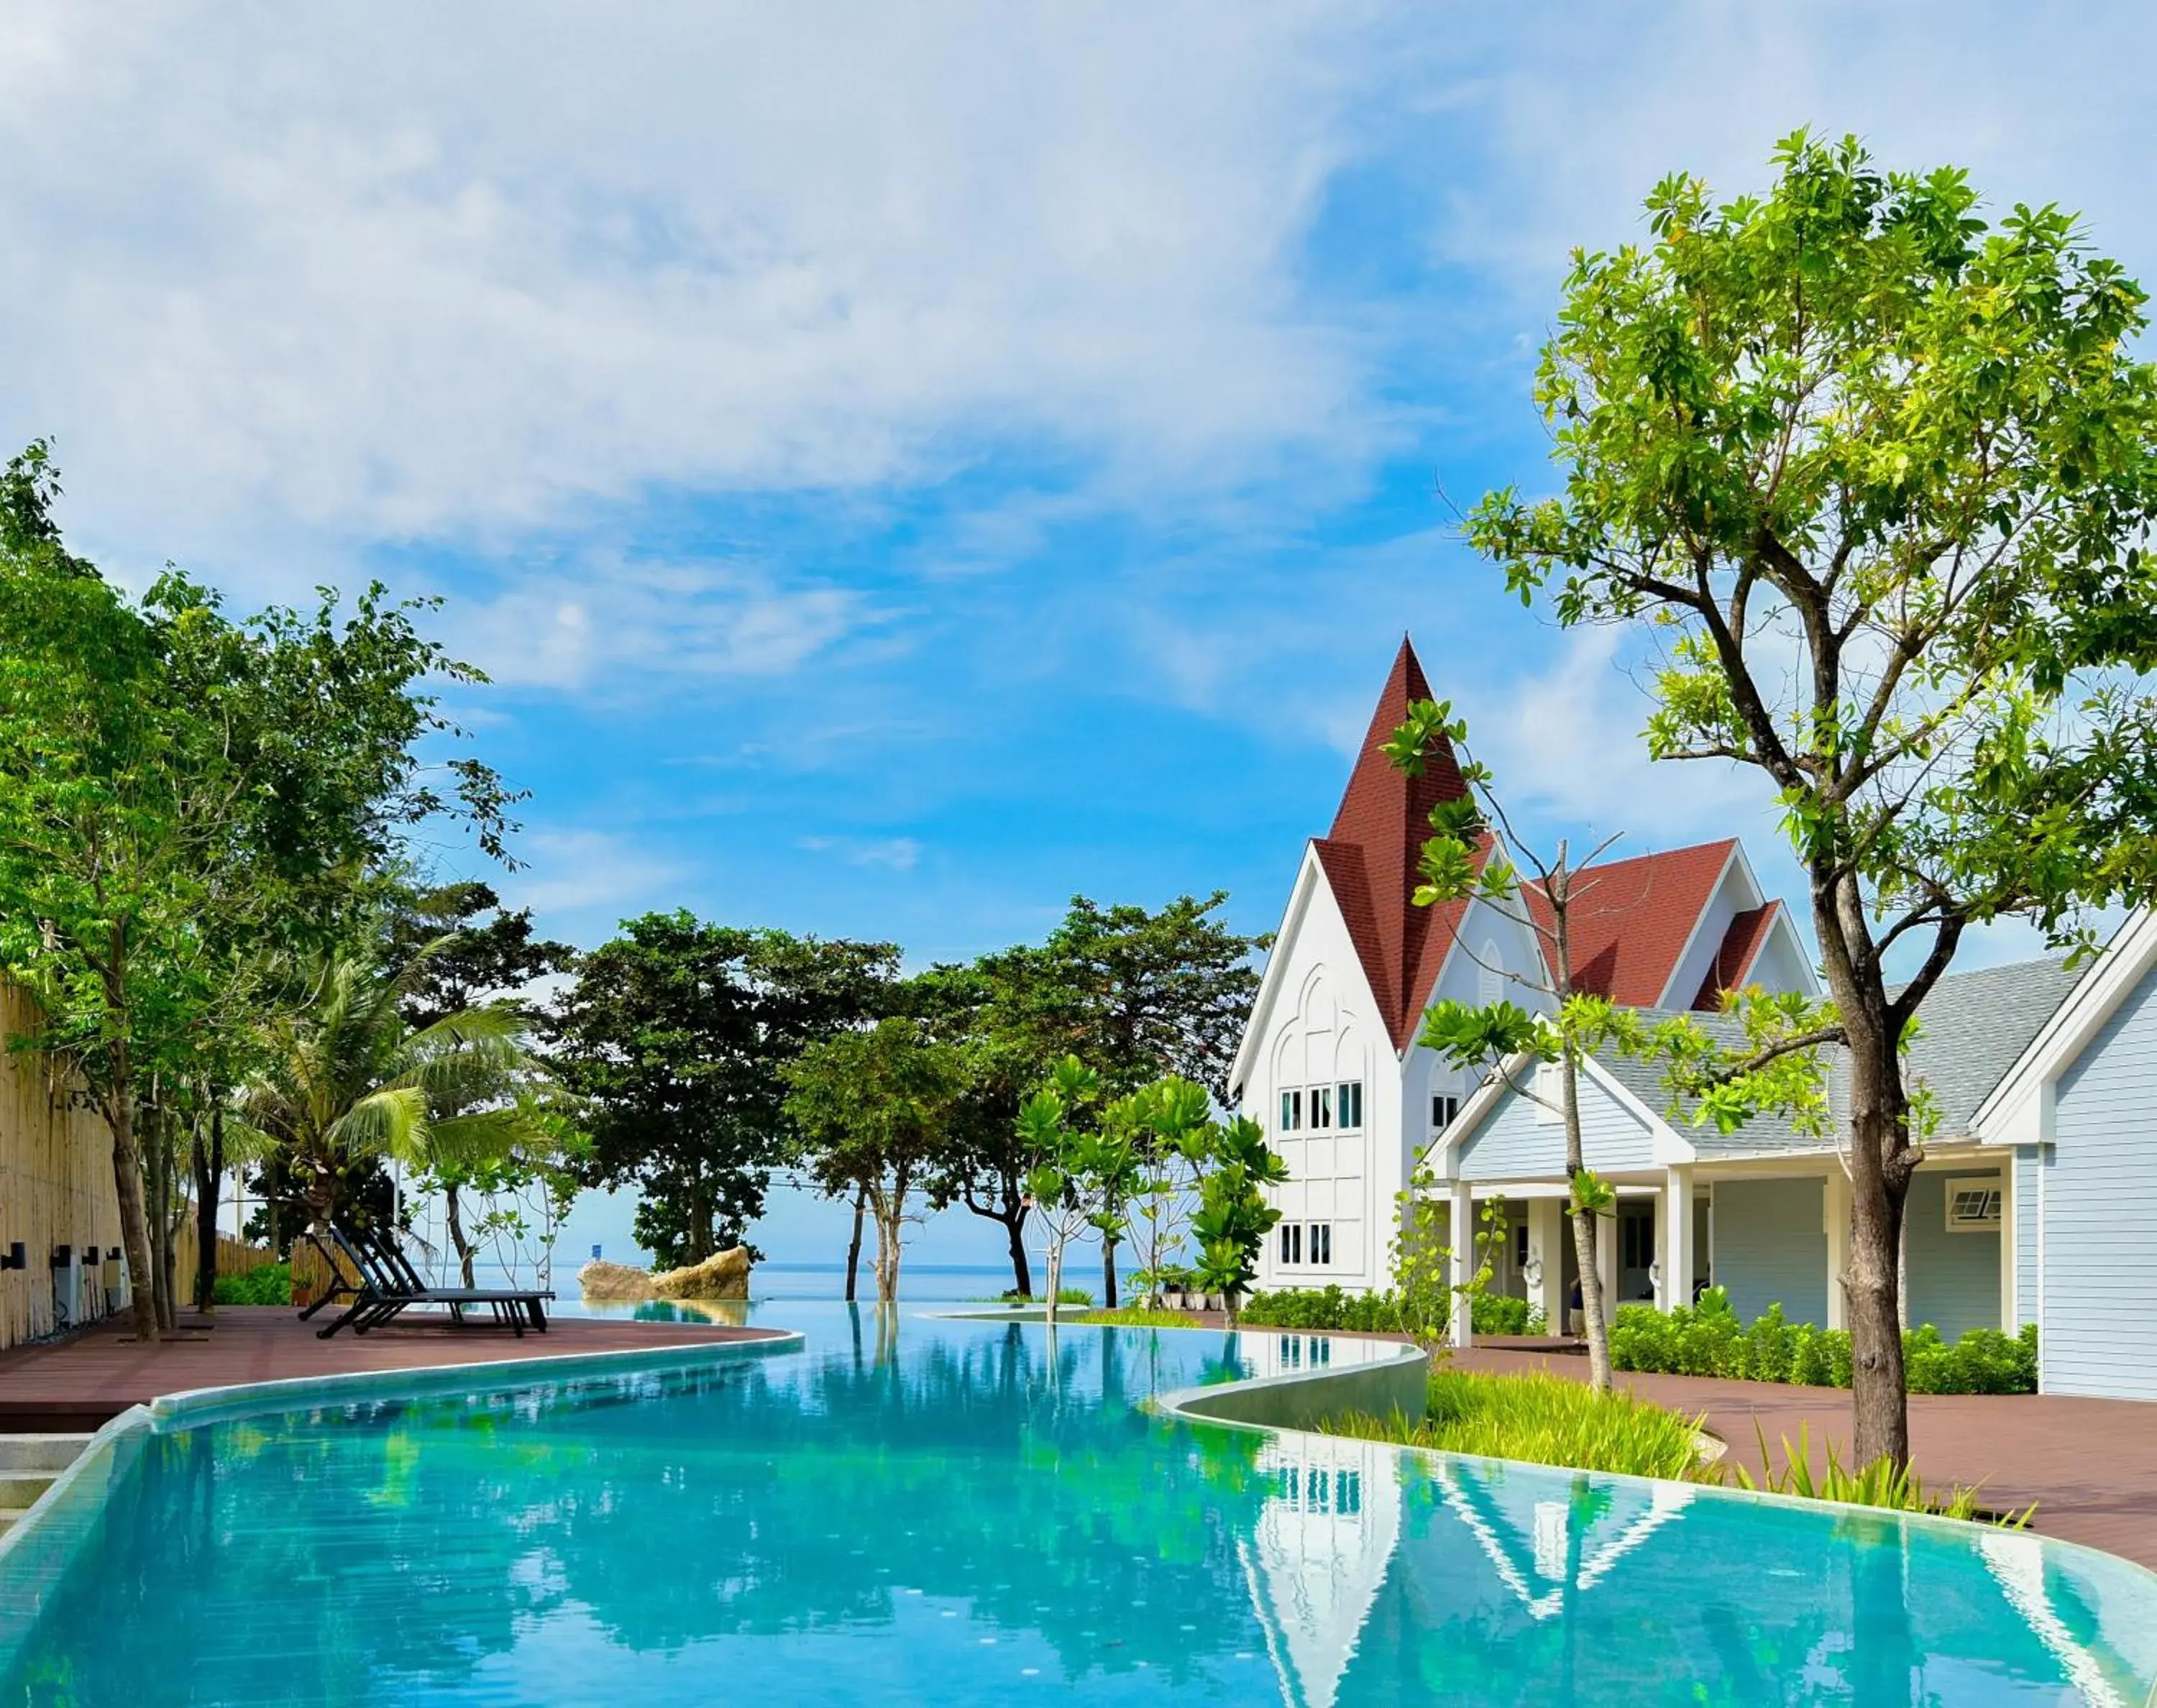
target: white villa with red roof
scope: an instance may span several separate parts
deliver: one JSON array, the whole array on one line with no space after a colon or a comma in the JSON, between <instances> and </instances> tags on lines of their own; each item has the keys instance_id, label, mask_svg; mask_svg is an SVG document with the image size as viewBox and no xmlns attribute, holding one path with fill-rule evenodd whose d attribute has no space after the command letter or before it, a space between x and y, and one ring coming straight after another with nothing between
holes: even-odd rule
<instances>
[{"instance_id":1,"label":"white villa with red roof","mask_svg":"<svg viewBox=\"0 0 2157 1708\"><path fill-rule=\"evenodd\" d=\"M1449 753L1411 779L1378 749L1429 687L1411 645L1403 641L1329 834L1308 843L1233 1073L1235 1102L1264 1126L1290 1170L1257 1286L1387 1289L1401 1197L1420 1165L1429 1170L1457 1227L1493 1197L1504 1199L1508 1229L1491 1285L1562 1323L1576 1272L1564 1222L1563 1134L1554 1113L1495 1078L1480 1087L1417 1041L1423 1012L1437 1001L1537 1002L1547 978L1539 936L1486 901L1429 909L1412 903L1431 805L1464 790ZM2157 1398L2157 1258L2146 1230L2157 1179L2157 919L2139 915L2085 972L2051 959L1949 975L1925 1002L1910 1071L1931 1086L1941 1119L1910 1195L1903 1263L1907 1320L1933 1323L1950 1340L1968 1328L2040 1325L2041 1383L2049 1391ZM1835 1145L1766 1116L1727 1136L1676 1109L1655 1067L1614 1056L1588 1062L1581 1097L1586 1161L1618 1190L1615 1237L1599 1242L1606 1289L1619 1302L1686 1303L1713 1282L1747 1320L1779 1303L1790 1320L1840 1326L1849 1188ZM1584 875L1572 918L1574 986L1643 1010L1717 1010L1725 992L1749 986L1819 993L1810 954L1787 907L1763 893L1739 841L1730 839L1602 862Z\"/></svg>"}]
</instances>

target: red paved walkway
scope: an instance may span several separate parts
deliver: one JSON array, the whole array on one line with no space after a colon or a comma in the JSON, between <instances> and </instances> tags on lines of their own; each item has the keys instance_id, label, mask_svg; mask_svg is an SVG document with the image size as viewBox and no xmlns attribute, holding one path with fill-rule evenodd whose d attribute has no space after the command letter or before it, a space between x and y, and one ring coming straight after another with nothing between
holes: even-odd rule
<instances>
[{"instance_id":1,"label":"red paved walkway","mask_svg":"<svg viewBox=\"0 0 2157 1708\"><path fill-rule=\"evenodd\" d=\"M765 1338L773 1331L715 1325L554 1318L544 1334L528 1333L523 1339L491 1326L457 1330L416 1314L358 1338L346 1331L324 1341L288 1307L223 1307L210 1318L185 1317L177 1339L138 1345L123 1325L104 1325L59 1345L16 1348L0 1354L0 1430L90 1428L133 1404L188 1389L284 1378L479 1362L507 1362L539 1357Z\"/></svg>"}]
</instances>

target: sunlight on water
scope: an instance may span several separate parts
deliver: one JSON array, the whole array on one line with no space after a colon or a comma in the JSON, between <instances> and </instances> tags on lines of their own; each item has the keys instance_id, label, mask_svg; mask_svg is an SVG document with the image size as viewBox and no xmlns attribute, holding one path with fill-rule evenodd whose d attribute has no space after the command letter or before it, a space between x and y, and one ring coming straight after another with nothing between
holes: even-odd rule
<instances>
[{"instance_id":1,"label":"sunlight on water","mask_svg":"<svg viewBox=\"0 0 2157 1708\"><path fill-rule=\"evenodd\" d=\"M2157 1578L2031 1537L1720 1498L1691 1489L1403 1454L1372 1443L1173 1427L1137 1407L1148 1394L1310 1361L1320 1344L1302 1336L1076 1329L903 1318L880 1332L874 1314L798 1304L756 1314L811 1333L808 1348L690 1373L607 1377L486 1395L260 1416L155 1435L114 1460L109 1502L82 1505L0 1560L0 1704L838 1703L1212 1702L1328 1708L1384 1703L2144 1703L2157 1672Z\"/></svg>"}]
</instances>

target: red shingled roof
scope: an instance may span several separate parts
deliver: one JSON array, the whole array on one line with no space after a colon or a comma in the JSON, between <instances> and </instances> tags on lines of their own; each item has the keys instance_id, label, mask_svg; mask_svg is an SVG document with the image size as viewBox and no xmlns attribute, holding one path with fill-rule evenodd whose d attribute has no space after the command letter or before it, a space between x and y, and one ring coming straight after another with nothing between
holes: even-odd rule
<instances>
[{"instance_id":1,"label":"red shingled roof","mask_svg":"<svg viewBox=\"0 0 2157 1708\"><path fill-rule=\"evenodd\" d=\"M1467 790L1449 744L1430 755L1423 775L1411 778L1396 770L1380 749L1405 718L1409 703L1432 695L1411 643L1404 637L1372 719L1332 828L1313 846L1354 943L1376 1002L1397 1050L1408 1047L1452 940L1451 923L1459 908L1418 908L1413 903L1421 847L1429 835L1429 812L1440 800L1460 798Z\"/></svg>"},{"instance_id":2,"label":"red shingled roof","mask_svg":"<svg viewBox=\"0 0 2157 1708\"><path fill-rule=\"evenodd\" d=\"M1691 1005L1695 1010L1718 1010L1723 991L1742 989L1782 903L1772 899L1760 907L1736 914Z\"/></svg>"},{"instance_id":3,"label":"red shingled roof","mask_svg":"<svg viewBox=\"0 0 2157 1708\"><path fill-rule=\"evenodd\" d=\"M1311 845L1346 923L1384 1024L1398 1050L1412 1042L1450 948L1465 903L1418 908L1412 900L1432 806L1468 792L1449 745L1432 754L1422 777L1408 778L1395 769L1380 749L1405 718L1410 702L1432 696L1413 646L1404 638L1374 713L1331 831ZM1575 987L1633 1007L1660 1004L1737 843L1728 840L1602 863L1581 874L1570 923ZM1740 985L1766 939L1778 903L1741 913L1728 927L1693 1006L1713 1008L1722 990ZM1531 885L1524 892L1537 924L1547 932L1552 921L1540 892Z\"/></svg>"},{"instance_id":4,"label":"red shingled roof","mask_svg":"<svg viewBox=\"0 0 2157 1708\"><path fill-rule=\"evenodd\" d=\"M1727 840L1598 864L1577 874L1568 931L1575 989L1629 1006L1658 1006L1737 843ZM1540 890L1530 886L1525 893L1537 925L1547 932L1553 919Z\"/></svg>"}]
</instances>

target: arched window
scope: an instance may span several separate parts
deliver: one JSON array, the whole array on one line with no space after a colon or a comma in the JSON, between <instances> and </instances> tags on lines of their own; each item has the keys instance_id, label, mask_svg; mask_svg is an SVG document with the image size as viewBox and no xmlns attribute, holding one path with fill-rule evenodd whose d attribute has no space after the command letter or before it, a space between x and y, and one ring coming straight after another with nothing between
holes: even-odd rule
<instances>
[{"instance_id":1,"label":"arched window","mask_svg":"<svg viewBox=\"0 0 2157 1708\"><path fill-rule=\"evenodd\" d=\"M1508 994L1507 982L1501 971L1502 963L1495 940L1486 937L1478 954L1478 1005L1487 1008L1506 999Z\"/></svg>"}]
</instances>

